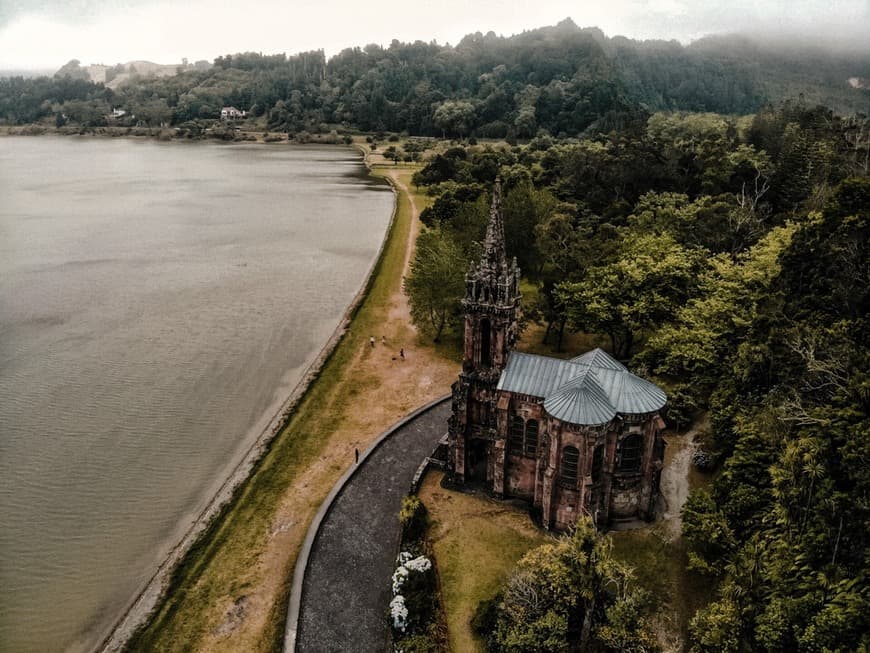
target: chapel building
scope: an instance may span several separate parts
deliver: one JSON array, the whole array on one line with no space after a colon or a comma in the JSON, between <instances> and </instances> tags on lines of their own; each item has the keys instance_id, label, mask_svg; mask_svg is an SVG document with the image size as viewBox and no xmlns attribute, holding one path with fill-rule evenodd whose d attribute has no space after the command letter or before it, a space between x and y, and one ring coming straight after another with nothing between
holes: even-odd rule
<instances>
[{"instance_id":1,"label":"chapel building","mask_svg":"<svg viewBox=\"0 0 870 653\"><path fill-rule=\"evenodd\" d=\"M496 181L482 258L466 275L463 369L452 387L452 414L449 421L447 470L452 484L482 487L496 497L528 500L546 529L564 530L575 524L579 515L590 515L601 530L621 520L654 519L664 452L662 409L667 395L656 385L629 372L627 368L599 348L569 360L565 360L513 351L518 333L520 271L515 260L509 262L506 256L499 180Z\"/></svg>"}]
</instances>

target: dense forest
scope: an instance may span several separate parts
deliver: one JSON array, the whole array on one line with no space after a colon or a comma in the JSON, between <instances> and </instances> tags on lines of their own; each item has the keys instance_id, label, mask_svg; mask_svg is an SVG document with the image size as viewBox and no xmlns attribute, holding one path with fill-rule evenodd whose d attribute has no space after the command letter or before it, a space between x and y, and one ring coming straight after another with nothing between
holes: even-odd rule
<instances>
[{"instance_id":1,"label":"dense forest","mask_svg":"<svg viewBox=\"0 0 870 653\"><path fill-rule=\"evenodd\" d=\"M0 80L0 123L105 126L112 106L128 111L116 124L172 125L195 134L227 104L249 111L251 127L291 133L352 129L455 138L428 159L413 181L432 196L407 284L414 322L434 339L457 334L464 270L479 253L493 180L502 178L507 246L532 290L524 298L524 317L547 324L545 337L557 348L568 331L599 335L617 357L669 390L667 422L681 430L707 414L711 425L695 462L713 474L709 488L692 492L682 513L689 567L715 587L715 598L691 620L689 648L696 653L870 651L870 323L866 314L870 303L870 90L849 86L847 78L870 79L870 55L838 56L804 49L798 53L739 37L708 37L685 47L675 42L636 42L565 22L508 38L473 33L454 46L417 42L348 49L327 60L323 52L267 56L251 53L218 57L213 66L162 78L137 78L115 90L77 78L74 65L53 78ZM625 591L607 594L584 622L597 650L657 650L644 625L650 598L631 590L627 573L609 565L594 536L583 526L571 540L523 563L516 578L554 580L536 587L533 609L507 589L489 617L492 651L565 651L577 644L574 623L590 601L567 593L586 590L592 596L614 582ZM484 138L507 139L499 144L477 144Z\"/></svg>"},{"instance_id":2,"label":"dense forest","mask_svg":"<svg viewBox=\"0 0 870 653\"><path fill-rule=\"evenodd\" d=\"M419 42L346 49L327 60L322 50L288 56L247 53L218 57L211 68L180 69L175 77L136 77L115 89L85 81L76 60L63 67L55 77L0 79L0 123L23 124L42 121L91 127L109 124L182 127L186 133L198 134L197 121L215 121L224 105L248 111L253 124L276 131L317 133L337 128L417 134L529 139L543 130L555 137L572 137L621 127L635 111L679 110L739 114L755 112L767 103L802 94L809 104L821 103L845 114L870 112L870 88L852 88L847 79L870 80L870 54L835 55L811 48L791 49L737 36L705 37L685 47L674 41L635 41L620 37L607 38L598 28L578 28L571 20L509 37L477 33L466 36L455 46ZM128 112L115 122L109 116L113 107Z\"/></svg>"},{"instance_id":3,"label":"dense forest","mask_svg":"<svg viewBox=\"0 0 870 653\"><path fill-rule=\"evenodd\" d=\"M682 514L689 568L717 588L714 600L691 619L689 648L696 652L866 651L870 645L870 350L870 257L870 123L865 119L842 119L827 109L795 100L737 120L707 113L659 113L625 122L620 129L575 143L559 143L544 135L523 146L453 146L431 159L414 177L435 199L421 217L426 225L407 285L416 322L433 337L458 332L463 271L475 256L487 222L489 189L497 174L503 179L506 244L534 288L524 299L525 315L549 323L546 337L556 344L565 331L599 334L624 361L668 390L667 422L683 429L707 413L711 426L694 461L713 475L709 488L692 492ZM523 562L488 621L492 651L567 651L579 617L564 606L591 610L589 598L603 592L598 611L590 614L592 650L657 650L644 623L643 596L630 591L615 597L603 589L610 576L571 548L587 546L583 538Z\"/></svg>"}]
</instances>

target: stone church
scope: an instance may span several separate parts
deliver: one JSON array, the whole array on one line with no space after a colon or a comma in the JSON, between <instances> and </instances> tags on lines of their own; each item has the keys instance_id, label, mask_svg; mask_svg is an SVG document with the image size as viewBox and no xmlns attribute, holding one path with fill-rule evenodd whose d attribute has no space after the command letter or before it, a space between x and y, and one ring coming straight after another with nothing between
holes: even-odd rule
<instances>
[{"instance_id":1,"label":"stone church","mask_svg":"<svg viewBox=\"0 0 870 653\"><path fill-rule=\"evenodd\" d=\"M563 530L574 524L580 514L590 515L601 529L621 520L654 519L664 452L663 421L659 414L666 402L666 395L658 386L635 375L599 348L567 361L513 351L518 333L519 289L520 273L515 261L509 262L506 256L499 180L495 187L482 258L466 275L463 369L452 388L452 411L448 431L448 469L450 481L457 485L481 486L497 497L519 498L528 501L546 529Z\"/></svg>"}]
</instances>

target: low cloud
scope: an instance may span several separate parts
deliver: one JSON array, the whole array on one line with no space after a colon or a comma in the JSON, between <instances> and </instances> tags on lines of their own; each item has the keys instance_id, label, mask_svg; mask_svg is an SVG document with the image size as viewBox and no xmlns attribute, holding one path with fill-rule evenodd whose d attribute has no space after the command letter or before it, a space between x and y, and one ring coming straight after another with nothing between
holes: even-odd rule
<instances>
[{"instance_id":1,"label":"low cloud","mask_svg":"<svg viewBox=\"0 0 870 653\"><path fill-rule=\"evenodd\" d=\"M724 4L719 0L614 0L604 3L569 0L540 0L531 14L522 0L442 0L438 3L408 3L395 0L317 0L262 0L254 8L240 9L238 4L199 0L171 3L166 0L0 0L0 69L59 66L74 57L86 63L114 63L141 58L171 64L185 57L193 61L246 50L290 53L321 48L331 55L343 48L374 43L388 44L392 39L456 42L467 33L490 30L506 35L572 18L579 26L598 26L608 35L688 41L711 33L751 32L781 39L811 37L834 45L870 48L866 30L870 23L870 9L866 0L811 1L807 0L732 1Z\"/></svg>"}]
</instances>

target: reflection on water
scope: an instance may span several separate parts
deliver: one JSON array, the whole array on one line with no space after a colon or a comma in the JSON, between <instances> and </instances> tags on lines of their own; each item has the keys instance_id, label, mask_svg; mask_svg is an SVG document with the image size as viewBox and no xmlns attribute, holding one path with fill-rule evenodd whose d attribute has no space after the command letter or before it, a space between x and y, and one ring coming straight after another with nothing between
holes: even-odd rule
<instances>
[{"instance_id":1,"label":"reflection on water","mask_svg":"<svg viewBox=\"0 0 870 653\"><path fill-rule=\"evenodd\" d=\"M393 200L388 188L368 180L358 159L349 149L185 144L42 138L0 138L0 566L0 650L85 650L93 646L199 512L333 330L372 261L388 223Z\"/></svg>"}]
</instances>

